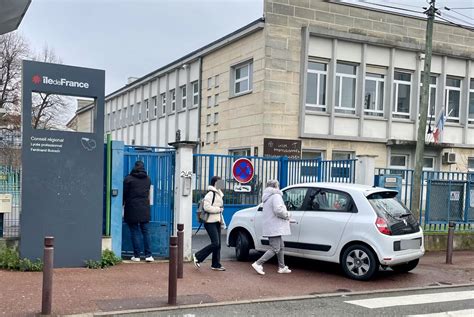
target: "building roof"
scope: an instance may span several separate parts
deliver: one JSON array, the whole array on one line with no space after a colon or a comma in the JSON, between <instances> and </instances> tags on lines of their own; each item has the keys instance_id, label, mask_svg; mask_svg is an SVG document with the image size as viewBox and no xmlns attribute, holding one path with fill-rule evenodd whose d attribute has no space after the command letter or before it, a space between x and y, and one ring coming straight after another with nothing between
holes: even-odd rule
<instances>
[{"instance_id":1,"label":"building roof","mask_svg":"<svg viewBox=\"0 0 474 317\"><path fill-rule=\"evenodd\" d=\"M184 64L197 59L207 54L231 43L245 36L263 28L265 19L262 17L231 33L194 51L162 67L147 74L109 94L104 99L108 99L134 86L140 85L142 81L157 74L164 73L171 69L172 69L181 64Z\"/></svg>"},{"instance_id":2,"label":"building roof","mask_svg":"<svg viewBox=\"0 0 474 317\"><path fill-rule=\"evenodd\" d=\"M2 8L0 11L0 35L16 30L19 26L32 0L0 0L0 8Z\"/></svg>"}]
</instances>

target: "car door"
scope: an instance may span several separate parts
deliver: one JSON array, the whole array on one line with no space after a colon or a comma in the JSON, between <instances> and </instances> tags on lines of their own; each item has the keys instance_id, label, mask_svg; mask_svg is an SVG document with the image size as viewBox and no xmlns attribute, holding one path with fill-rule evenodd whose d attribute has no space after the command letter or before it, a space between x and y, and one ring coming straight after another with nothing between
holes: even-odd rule
<instances>
[{"instance_id":1,"label":"car door","mask_svg":"<svg viewBox=\"0 0 474 317\"><path fill-rule=\"evenodd\" d=\"M350 195L344 192L331 189L319 188L310 188L304 206L304 212L300 226L300 232L298 246L302 252L309 255L326 256L333 256L340 242L347 224L355 210L355 205Z\"/></svg>"},{"instance_id":2,"label":"car door","mask_svg":"<svg viewBox=\"0 0 474 317\"><path fill-rule=\"evenodd\" d=\"M291 228L291 235L282 237L285 243L285 250L289 252L299 252L297 246L300 228L301 219L303 215L303 210L302 208L309 188L305 187L296 187L283 190L283 199L287 208L291 215L290 230ZM259 248L256 244L256 249L268 249L269 245L268 238L262 236L262 229L263 225L262 220L263 209L261 204L256 212L254 224L255 224L255 232L257 237Z\"/></svg>"}]
</instances>

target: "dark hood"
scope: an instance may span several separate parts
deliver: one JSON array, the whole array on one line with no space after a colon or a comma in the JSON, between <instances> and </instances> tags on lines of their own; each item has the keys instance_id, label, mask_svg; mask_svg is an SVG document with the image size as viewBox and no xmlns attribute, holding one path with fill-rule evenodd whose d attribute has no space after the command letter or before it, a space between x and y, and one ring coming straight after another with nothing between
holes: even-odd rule
<instances>
[{"instance_id":1,"label":"dark hood","mask_svg":"<svg viewBox=\"0 0 474 317\"><path fill-rule=\"evenodd\" d=\"M133 168L130 174L131 175L138 178L145 178L147 177L147 173L143 167L135 168L137 167Z\"/></svg>"}]
</instances>

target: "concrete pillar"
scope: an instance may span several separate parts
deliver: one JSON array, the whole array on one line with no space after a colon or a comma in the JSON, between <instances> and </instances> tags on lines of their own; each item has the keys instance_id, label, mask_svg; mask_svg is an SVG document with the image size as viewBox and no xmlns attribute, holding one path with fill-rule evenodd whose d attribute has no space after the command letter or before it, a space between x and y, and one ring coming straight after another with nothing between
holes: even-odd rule
<instances>
[{"instance_id":1,"label":"concrete pillar","mask_svg":"<svg viewBox=\"0 0 474 317\"><path fill-rule=\"evenodd\" d=\"M193 216L192 211L192 204L193 170L193 149L197 146L197 142L185 141L170 143L168 145L175 147L176 151L175 165L174 218L173 235L176 235L176 224L180 223L184 224L184 241L183 252L185 261L190 261L192 254L192 244L191 240L192 236L192 220Z\"/></svg>"},{"instance_id":2,"label":"concrete pillar","mask_svg":"<svg viewBox=\"0 0 474 317\"><path fill-rule=\"evenodd\" d=\"M355 174L356 172L356 183L365 185L374 186L375 164L375 159L378 155L357 155L356 169Z\"/></svg>"},{"instance_id":3,"label":"concrete pillar","mask_svg":"<svg viewBox=\"0 0 474 317\"><path fill-rule=\"evenodd\" d=\"M116 256L121 257L122 249L122 212L123 190L124 150L124 141L112 141L112 166L111 195L111 218L110 233L112 241L112 250Z\"/></svg>"}]
</instances>

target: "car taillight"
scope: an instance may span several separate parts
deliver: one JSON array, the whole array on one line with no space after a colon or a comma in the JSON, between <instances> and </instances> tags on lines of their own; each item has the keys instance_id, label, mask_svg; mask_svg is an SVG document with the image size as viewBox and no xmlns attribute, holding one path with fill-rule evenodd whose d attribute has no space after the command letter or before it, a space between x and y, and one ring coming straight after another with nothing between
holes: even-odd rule
<instances>
[{"instance_id":1,"label":"car taillight","mask_svg":"<svg viewBox=\"0 0 474 317\"><path fill-rule=\"evenodd\" d=\"M376 220L375 224L380 233L387 235L391 235L392 233L388 227L388 225L384 218L378 217Z\"/></svg>"}]
</instances>

